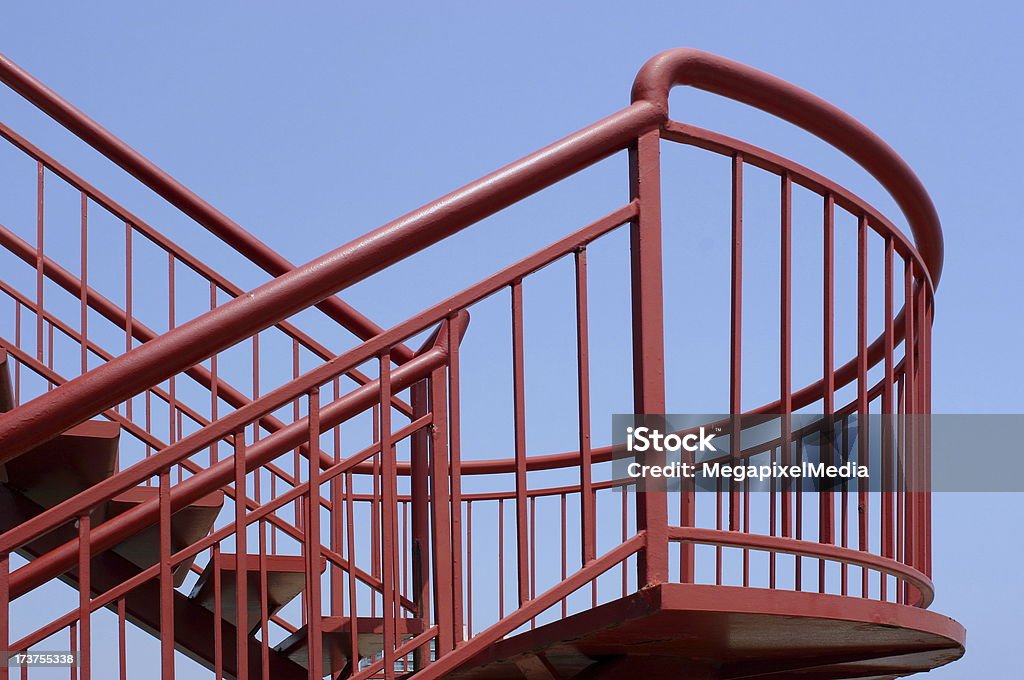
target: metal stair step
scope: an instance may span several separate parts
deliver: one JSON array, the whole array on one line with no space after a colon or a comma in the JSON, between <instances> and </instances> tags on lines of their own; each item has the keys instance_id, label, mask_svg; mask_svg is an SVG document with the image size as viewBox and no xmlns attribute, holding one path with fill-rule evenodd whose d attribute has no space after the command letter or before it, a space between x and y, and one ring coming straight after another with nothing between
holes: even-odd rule
<instances>
[{"instance_id":1,"label":"metal stair step","mask_svg":"<svg viewBox=\"0 0 1024 680\"><path fill-rule=\"evenodd\" d=\"M214 632L216 623L212 613L176 589L172 594L174 617L178 624L174 627L175 643L178 650L210 669L214 668L217 655ZM159 579L150 579L125 597L128 621L159 638L160 632L160 606L161 598ZM139 568L111 549L94 556L91 562L91 580L94 594L108 590L136 575ZM41 507L8 488L0 486L0 532L8 530L43 511ZM32 561L75 537L75 529L68 524L17 550L24 557ZM284 655L271 651L269 655L271 677L283 680L305 680L307 673ZM222 660L225 677L235 677L236 659L236 639L234 627L222 623ZM247 650L249 669L259 669L263 652L258 640L249 637ZM71 569L59 578L73 588L78 588L78 569Z\"/></svg>"},{"instance_id":2,"label":"metal stair step","mask_svg":"<svg viewBox=\"0 0 1024 680\"><path fill-rule=\"evenodd\" d=\"M334 674L349 668L352 645L352 617L327 616L321 619L321 630L323 665L324 672ZM377 617L358 617L356 624L357 647L360 658L375 658L384 648L384 619ZM285 654L292 661L305 668L309 668L309 625L302 627L275 647L275 651ZM408 640L423 631L422 623L419 619L399 618L396 622L398 638Z\"/></svg>"},{"instance_id":3,"label":"metal stair step","mask_svg":"<svg viewBox=\"0 0 1024 680\"><path fill-rule=\"evenodd\" d=\"M76 426L54 439L19 457L0 466L0 481L45 508L50 508L110 477L117 468L120 425L109 421L87 421Z\"/></svg>"},{"instance_id":4,"label":"metal stair step","mask_svg":"<svg viewBox=\"0 0 1024 680\"><path fill-rule=\"evenodd\" d=\"M173 514L171 518L171 553L177 552L195 543L208 535L223 505L224 495L222 491L217 491L206 496ZM114 547L116 552L141 568L148 568L159 560L159 532L157 526L150 526ZM106 518L112 518L140 504L157 497L159 490L156 486L132 488L114 497L106 504ZM180 563L174 572L174 587L181 586L189 572L193 559Z\"/></svg>"},{"instance_id":5,"label":"metal stair step","mask_svg":"<svg viewBox=\"0 0 1024 680\"><path fill-rule=\"evenodd\" d=\"M272 616L302 592L305 587L305 559L301 556L267 555L262 558L267 574L267 585L266 592L268 616ZM243 566L247 574L247 626L250 634L259 628L261 620L260 556L250 554L245 557ZM236 589L236 554L220 554L219 562L221 586L221 609L223 618L234 625L237 620ZM214 578L215 567L212 560L207 565L189 596L212 611L215 605ZM326 561L321 559L320 570L321 574L326 567Z\"/></svg>"}]
</instances>

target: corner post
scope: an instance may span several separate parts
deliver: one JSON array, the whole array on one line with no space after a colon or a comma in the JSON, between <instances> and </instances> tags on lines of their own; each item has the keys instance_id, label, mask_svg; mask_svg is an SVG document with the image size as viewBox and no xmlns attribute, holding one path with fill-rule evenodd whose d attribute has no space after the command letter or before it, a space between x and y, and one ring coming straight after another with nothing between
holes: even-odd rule
<instances>
[{"instance_id":1,"label":"corner post","mask_svg":"<svg viewBox=\"0 0 1024 680\"><path fill-rule=\"evenodd\" d=\"M665 411L662 248L660 177L660 129L656 128L640 135L629 150L630 198L638 202L639 214L632 222L630 230L634 412L638 414L661 414ZM646 532L646 547L638 556L637 585L641 588L668 581L668 530L667 497L662 487L637 492L637 530ZM664 463L654 459L658 454L648 454L647 458L654 466Z\"/></svg>"}]
</instances>

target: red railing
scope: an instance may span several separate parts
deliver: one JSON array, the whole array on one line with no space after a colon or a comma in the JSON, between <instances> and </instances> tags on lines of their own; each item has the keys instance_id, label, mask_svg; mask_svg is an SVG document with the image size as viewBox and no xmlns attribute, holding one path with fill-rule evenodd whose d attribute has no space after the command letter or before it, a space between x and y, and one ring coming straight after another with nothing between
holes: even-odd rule
<instances>
[{"instance_id":1,"label":"red railing","mask_svg":"<svg viewBox=\"0 0 1024 680\"><path fill-rule=\"evenodd\" d=\"M7 237L3 244L36 268L38 281L51 280L80 295L81 308L101 309L129 340L119 356L45 309L42 292L35 299L5 284L4 290L36 323L36 357L22 349L20 324L11 350L19 363L55 387L0 418L1 461L11 461L84 419L104 413L144 440L153 430L120 407L138 398L184 404L174 387L186 375L205 389L210 408L183 404L171 418L194 419L194 430L171 424L167 440L148 442L148 455L118 474L0 535L0 555L7 555L78 522L76 532L7 577L7 558L0 573L1 608L76 567L82 595L79 607L11 642L12 649L29 648L72 626L81 650L89 648L89 618L102 607L116 608L122 628L141 592L158 598L164 676L170 676L175 648L187 651L221 677L273 672L275 677L324 677L321 643L330 625L367 630L366 616L382 618L380 654L350 669L352 678L394 677L413 669L421 679L440 677L507 635L667 581L815 591L926 607L932 600L929 497L911 484L878 493L855 487L817 495L780 487L758 495L739 485L713 492L630 493L611 471L612 447L593 441L590 250L629 225L633 409L640 414L666 412L660 157L663 142L695 146L731 159L729 407L733 414L743 413L744 172L752 166L777 176L779 196L779 398L747 412L787 414L818 405L822 413L913 414L929 412L931 298L942 260L941 232L931 202L914 175L889 147L841 111L783 81L718 57L684 49L659 55L639 73L632 106L357 240L244 295L135 218L118 213L130 233L149 234L170 260L189 267L231 298L195 319L158 334L137 323L127 302L124 311L48 260L42 251ZM630 202L387 331L371 329L360 345L335 356L296 330L289 318L362 279L623 149L629 152ZM857 160L891 193L907 217L914 243L868 203L816 173L757 147L667 119L667 92L675 84L692 85L756 106L811 131ZM525 290L540 270L562 262L572 268L578 450L541 456L527 445ZM492 460L462 455L462 339L475 306L507 294L513 451ZM822 359L819 381L793 386L793 187L817 194L821 202ZM296 371L271 391L254 389L218 411L227 383L204 363L242 342L256 343L270 326L321 360L309 371ZM90 593L89 559L154 525L160 538L160 560L121 583ZM173 619L181 596L170 577L181 564L216 574L206 646L186 638L190 624ZM217 490L247 500L200 542L171 551L172 514ZM856 259L856 354L836 366L835 258ZM298 610L272 612L266 585L272 556L302 556L305 588ZM232 551L259 560L256 593L236 588L234 638L225 633L222 559ZM49 333L64 334L104 363L69 381L57 374L42 339ZM868 337L870 234L883 248L883 333ZM160 494L123 514L92 525L89 514L116 494L154 479ZM890 467L926 460L927 441L910 431L891 432L883 448L883 464ZM113 203L23 141L14 142L40 164L110 211ZM309 671L294 664L277 641L308 626ZM15 88L91 142L84 128L21 78ZM362 448L342 447L341 429L368 415L374 430ZM835 236L840 212L856 220L856 253L837 253ZM135 177L162 186L132 154L106 150ZM784 459L799 447L787 435L774 445L744 455ZM248 598L260 599L258 622L246 622ZM237 583L249 578L243 559L229 564ZM165 185L193 218L203 210ZM402 348L425 332L431 335L419 353ZM846 386L856 389L851 403L839 401ZM218 441L232 448L225 459L217 455ZM347 658L360 656L352 633Z\"/></svg>"}]
</instances>

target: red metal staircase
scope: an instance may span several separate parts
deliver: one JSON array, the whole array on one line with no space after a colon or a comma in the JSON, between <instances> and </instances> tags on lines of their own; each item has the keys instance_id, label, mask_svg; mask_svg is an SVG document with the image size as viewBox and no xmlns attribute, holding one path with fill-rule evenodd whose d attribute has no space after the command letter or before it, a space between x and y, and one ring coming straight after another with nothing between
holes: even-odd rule
<instances>
[{"instance_id":1,"label":"red metal staircase","mask_svg":"<svg viewBox=\"0 0 1024 680\"><path fill-rule=\"evenodd\" d=\"M962 655L966 633L956 622L931 611L930 500L917 478L880 493L857 487L816 494L774 487L760 506L744 486L710 492L634 493L611 473L612 445L595 439L592 400L592 314L590 249L628 231L633 410L653 414L666 412L661 145L686 145L726 157L731 169L729 412L787 414L813 407L824 413L929 413L932 298L942 267L942 236L932 202L912 171L884 142L845 113L797 87L735 62L694 50L672 50L652 58L636 78L630 107L297 268L4 57L0 57L0 80L272 278L248 292L0 122L0 134L35 173L35 213L30 228L0 223L0 240L11 268L0 279L4 318L0 337L0 650L76 649L82 661L72 677L174 677L181 656L197 661L183 677L585 679L642 674L655 678L895 678L946 664ZM626 204L387 330L336 297L347 287L621 151L628 153L630 195ZM525 291L549 265L571 268L578 447L566 453L539 453L527 445ZM911 238L865 201L819 174L756 146L669 119L668 92L677 84L703 89L767 111L815 134L856 160L893 196L909 226ZM744 173L754 167L779 182L779 397L754 409L743 408ZM463 449L463 340L471 331L470 309L507 294L513 452L493 460ZM793 192L813 194L821 204L822 357L815 382L795 386L793 344ZM881 465L924 473L928 452L926 435L902 431L883 447ZM847 313L835 300L837 257L856 262L857 304ZM77 203L73 229L48 221L48 198L56 185ZM858 333L853 357L836 357L835 318L849 313ZM160 658L131 658L139 629L160 639ZM855 252L836 253L840 215L856 222ZM75 590L77 604L68 609L49 596L61 581ZM787 457L792 444L742 452L746 457ZM884 264L876 276L881 295L868 295L871 252ZM0 667L0 677L32 677L44 669ZM868 309L876 304L883 330L871 338ZM358 340L335 350L338 325ZM54 251L54 228L74 253Z\"/></svg>"}]
</instances>

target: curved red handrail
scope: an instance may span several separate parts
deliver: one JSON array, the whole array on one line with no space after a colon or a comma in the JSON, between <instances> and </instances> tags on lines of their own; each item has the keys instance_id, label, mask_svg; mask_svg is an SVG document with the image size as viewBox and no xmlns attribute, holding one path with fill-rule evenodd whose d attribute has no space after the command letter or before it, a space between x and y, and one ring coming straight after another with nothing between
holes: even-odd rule
<instances>
[{"instance_id":1,"label":"curved red handrail","mask_svg":"<svg viewBox=\"0 0 1024 680\"><path fill-rule=\"evenodd\" d=\"M917 591L918 597L913 606L927 609L934 600L934 585L928 576L915 568L891 558L837 545L827 544L780 536L769 536L745 532L706 528L670 526L668 530L669 540L697 544L748 549L820 559L841 564L864 568L897 578Z\"/></svg>"},{"instance_id":2,"label":"curved red handrail","mask_svg":"<svg viewBox=\"0 0 1024 680\"><path fill-rule=\"evenodd\" d=\"M648 60L637 74L632 90L632 101L652 103L668 115L668 95L673 86L684 85L711 92L760 109L800 127L832 145L862 166L889 192L906 216L918 250L927 266L933 285L938 285L943 261L943 239L940 222L933 203L920 180L906 162L880 137L847 113L810 92L762 71L729 59L692 48L678 48L665 51Z\"/></svg>"}]
</instances>

